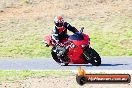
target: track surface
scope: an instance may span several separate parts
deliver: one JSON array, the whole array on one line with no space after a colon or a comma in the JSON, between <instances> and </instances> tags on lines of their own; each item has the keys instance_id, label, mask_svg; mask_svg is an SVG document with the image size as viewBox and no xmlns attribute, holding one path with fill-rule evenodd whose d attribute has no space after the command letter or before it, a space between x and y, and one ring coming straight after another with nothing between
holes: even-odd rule
<instances>
[{"instance_id":1,"label":"track surface","mask_svg":"<svg viewBox=\"0 0 132 88\"><path fill-rule=\"evenodd\" d=\"M78 66L82 66L79 64L75 65L73 64L69 64L69 66L62 66L58 64L52 59L16 59L18 60L14 59L16 60L10 59L1 59L0 62L0 70L73 70L77 69ZM87 70L132 70L132 57L102 57L102 62L101 66L93 66L90 64L83 64L82 67Z\"/></svg>"}]
</instances>

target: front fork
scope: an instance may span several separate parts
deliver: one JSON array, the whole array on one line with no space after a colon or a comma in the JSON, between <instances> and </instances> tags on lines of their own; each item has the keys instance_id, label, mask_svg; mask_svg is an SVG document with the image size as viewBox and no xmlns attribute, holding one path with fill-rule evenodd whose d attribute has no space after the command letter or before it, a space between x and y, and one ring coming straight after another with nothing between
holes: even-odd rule
<instances>
[{"instance_id":1,"label":"front fork","mask_svg":"<svg viewBox=\"0 0 132 88\"><path fill-rule=\"evenodd\" d=\"M86 60L87 61L91 61L91 57L90 59L89 54L86 50L85 52L84 50L83 55Z\"/></svg>"},{"instance_id":2,"label":"front fork","mask_svg":"<svg viewBox=\"0 0 132 88\"><path fill-rule=\"evenodd\" d=\"M90 50L90 48L92 47L88 46L83 50L83 54L82 55L85 61L91 62L92 61L92 57L91 59L92 55L92 54Z\"/></svg>"}]
</instances>

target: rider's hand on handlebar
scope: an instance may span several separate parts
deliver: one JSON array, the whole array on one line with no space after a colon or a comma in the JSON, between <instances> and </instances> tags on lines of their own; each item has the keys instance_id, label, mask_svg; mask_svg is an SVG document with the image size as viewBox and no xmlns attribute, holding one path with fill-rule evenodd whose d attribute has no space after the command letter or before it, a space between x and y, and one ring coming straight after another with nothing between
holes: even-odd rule
<instances>
[{"instance_id":1,"label":"rider's hand on handlebar","mask_svg":"<svg viewBox=\"0 0 132 88\"><path fill-rule=\"evenodd\" d=\"M76 35L80 35L82 33L78 32L75 32Z\"/></svg>"}]
</instances>

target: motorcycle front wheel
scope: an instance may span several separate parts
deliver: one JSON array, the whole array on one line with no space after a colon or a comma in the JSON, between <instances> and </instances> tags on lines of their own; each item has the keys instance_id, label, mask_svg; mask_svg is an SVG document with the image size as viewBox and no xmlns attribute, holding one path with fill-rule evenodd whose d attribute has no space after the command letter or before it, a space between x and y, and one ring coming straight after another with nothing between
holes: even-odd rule
<instances>
[{"instance_id":1,"label":"motorcycle front wheel","mask_svg":"<svg viewBox=\"0 0 132 88\"><path fill-rule=\"evenodd\" d=\"M84 60L91 63L93 66L97 66L101 65L101 57L99 55L94 49L90 48L86 50L85 49L83 54L84 56Z\"/></svg>"}]
</instances>

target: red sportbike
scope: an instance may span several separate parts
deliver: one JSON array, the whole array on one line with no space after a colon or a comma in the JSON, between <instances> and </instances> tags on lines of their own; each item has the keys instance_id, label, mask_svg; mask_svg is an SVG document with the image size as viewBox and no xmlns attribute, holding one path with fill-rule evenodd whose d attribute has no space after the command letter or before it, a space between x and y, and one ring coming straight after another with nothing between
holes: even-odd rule
<instances>
[{"instance_id":1,"label":"red sportbike","mask_svg":"<svg viewBox=\"0 0 132 88\"><path fill-rule=\"evenodd\" d=\"M52 40L50 35L44 37L44 42L46 46L52 46L51 53L54 60L58 63L62 64L66 66L69 64L86 64L90 63L94 66L99 66L101 63L101 59L99 55L95 50L90 47L90 40L89 36L83 33L83 29L85 28L81 28L80 33L71 35L70 34L68 38L63 40L62 43L58 44L52 44L53 40Z\"/></svg>"}]
</instances>

